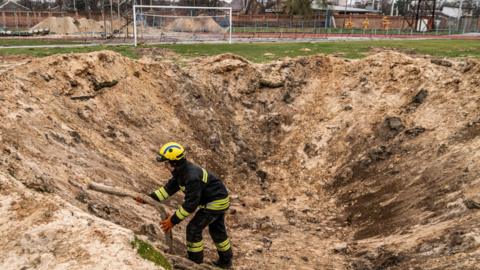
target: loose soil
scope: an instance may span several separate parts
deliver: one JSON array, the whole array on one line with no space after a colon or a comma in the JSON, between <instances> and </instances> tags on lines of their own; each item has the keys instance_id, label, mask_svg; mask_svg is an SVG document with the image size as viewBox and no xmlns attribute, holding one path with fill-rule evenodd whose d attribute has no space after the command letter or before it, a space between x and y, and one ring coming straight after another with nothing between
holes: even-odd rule
<instances>
[{"instance_id":1,"label":"loose soil","mask_svg":"<svg viewBox=\"0 0 480 270\"><path fill-rule=\"evenodd\" d=\"M181 66L163 57L144 57L137 62L109 51L91 53L59 55L29 60L0 72L0 115L2 119L0 130L0 199L1 227L0 269L90 268L116 264L123 269L148 269L153 265L142 259L128 246L134 234L141 235L161 249L163 236L159 227L160 218L156 210L127 198L119 198L81 188L92 181L148 193L169 179L168 171L154 161L155 153L162 143L174 140L187 146L188 158L214 172L224 180L233 197L227 220L235 254L234 269L476 269L480 262L480 62L472 59L434 59L426 57L412 57L396 52L381 52L357 61L322 55L281 60L265 64L254 64L240 57L228 54L194 59ZM184 256L185 221L174 230L176 255ZM206 234L206 259L215 259L215 248ZM182 195L175 195L166 206L172 211L182 200Z\"/></svg>"},{"instance_id":2,"label":"loose soil","mask_svg":"<svg viewBox=\"0 0 480 270\"><path fill-rule=\"evenodd\" d=\"M203 32L222 33L226 31L217 23L213 19L209 17L202 17L198 18L178 18L173 21L164 27L166 31L177 32L195 32L193 33Z\"/></svg>"},{"instance_id":3,"label":"loose soil","mask_svg":"<svg viewBox=\"0 0 480 270\"><path fill-rule=\"evenodd\" d=\"M80 33L103 32L105 31L104 27L104 23L100 21L96 21L92 19L82 18L77 19L67 16L65 17L49 17L45 19L30 29L35 30L42 30L48 28L52 34L53 33L63 35L76 34ZM110 21L106 21L105 25L107 29L110 29ZM118 25L118 22L115 23Z\"/></svg>"}]
</instances>

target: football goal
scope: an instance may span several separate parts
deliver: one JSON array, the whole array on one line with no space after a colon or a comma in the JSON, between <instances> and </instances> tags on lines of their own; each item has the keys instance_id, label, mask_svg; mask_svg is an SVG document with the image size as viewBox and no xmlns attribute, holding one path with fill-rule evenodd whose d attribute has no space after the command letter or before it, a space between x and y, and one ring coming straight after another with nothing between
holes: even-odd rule
<instances>
[{"instance_id":1,"label":"football goal","mask_svg":"<svg viewBox=\"0 0 480 270\"><path fill-rule=\"evenodd\" d=\"M232 42L232 7L215 7L171 6L138 5L133 5L133 21L134 45L153 43L184 43L207 42Z\"/></svg>"}]
</instances>

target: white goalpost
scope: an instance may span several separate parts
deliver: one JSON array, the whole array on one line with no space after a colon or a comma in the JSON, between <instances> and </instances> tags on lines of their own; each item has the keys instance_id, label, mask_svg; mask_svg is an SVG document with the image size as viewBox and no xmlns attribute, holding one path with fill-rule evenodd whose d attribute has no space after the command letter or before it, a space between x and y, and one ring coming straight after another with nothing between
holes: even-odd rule
<instances>
[{"instance_id":1,"label":"white goalpost","mask_svg":"<svg viewBox=\"0 0 480 270\"><path fill-rule=\"evenodd\" d=\"M232 7L210 7L188 6L172 6L150 5L133 5L133 24L134 46L137 46L139 42L146 43L173 43L206 42L215 42L224 41L232 44Z\"/></svg>"}]
</instances>

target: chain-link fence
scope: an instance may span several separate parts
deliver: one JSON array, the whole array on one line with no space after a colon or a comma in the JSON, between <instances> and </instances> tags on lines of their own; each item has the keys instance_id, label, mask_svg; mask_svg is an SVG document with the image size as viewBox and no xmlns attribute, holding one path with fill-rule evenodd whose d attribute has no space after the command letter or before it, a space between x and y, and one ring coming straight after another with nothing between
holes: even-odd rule
<instances>
[{"instance_id":1,"label":"chain-link fence","mask_svg":"<svg viewBox=\"0 0 480 270\"><path fill-rule=\"evenodd\" d=\"M480 33L480 19L476 17L449 18L437 15L430 29L417 29L422 31L417 31L408 27L403 16L386 16L373 14L361 15L348 15L338 14L325 17L325 14L318 14L305 18L292 16L268 14L264 15L233 15L232 20L232 26L233 38L252 38L257 37L280 38L310 38L332 36L396 37L413 38L424 36L441 36L471 33ZM105 12L98 14L83 14L67 12L15 11L0 11L0 36L25 36L55 34L62 37L99 38L118 38L129 39L133 38L132 9L125 5L123 10L117 11L106 8ZM387 27L384 23L386 17L389 22Z\"/></svg>"},{"instance_id":2,"label":"chain-link fence","mask_svg":"<svg viewBox=\"0 0 480 270\"><path fill-rule=\"evenodd\" d=\"M384 16L377 15L375 16L348 16L342 15L340 16L332 16L326 19L323 17L317 17L308 20L279 18L275 19L266 17L249 19L234 17L233 28L234 33L250 33L254 34L271 33L279 34L284 33L315 34L353 34L358 35L362 34L367 35L406 35L410 36L435 35L446 35L470 33L478 33L480 30L480 18L464 17L460 19L446 18L438 16L435 20L435 27L429 30L419 28L419 31L409 28L402 17L386 17L389 22L389 26L385 28L384 21Z\"/></svg>"}]
</instances>

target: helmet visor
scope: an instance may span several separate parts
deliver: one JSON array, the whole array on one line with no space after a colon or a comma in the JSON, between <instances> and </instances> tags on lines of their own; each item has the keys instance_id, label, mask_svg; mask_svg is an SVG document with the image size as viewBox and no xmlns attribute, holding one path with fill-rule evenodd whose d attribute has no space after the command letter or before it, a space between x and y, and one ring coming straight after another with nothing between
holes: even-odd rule
<instances>
[{"instance_id":1,"label":"helmet visor","mask_svg":"<svg viewBox=\"0 0 480 270\"><path fill-rule=\"evenodd\" d=\"M163 156L164 155L157 154L156 159L157 162L164 162L168 160L168 159Z\"/></svg>"}]
</instances>

